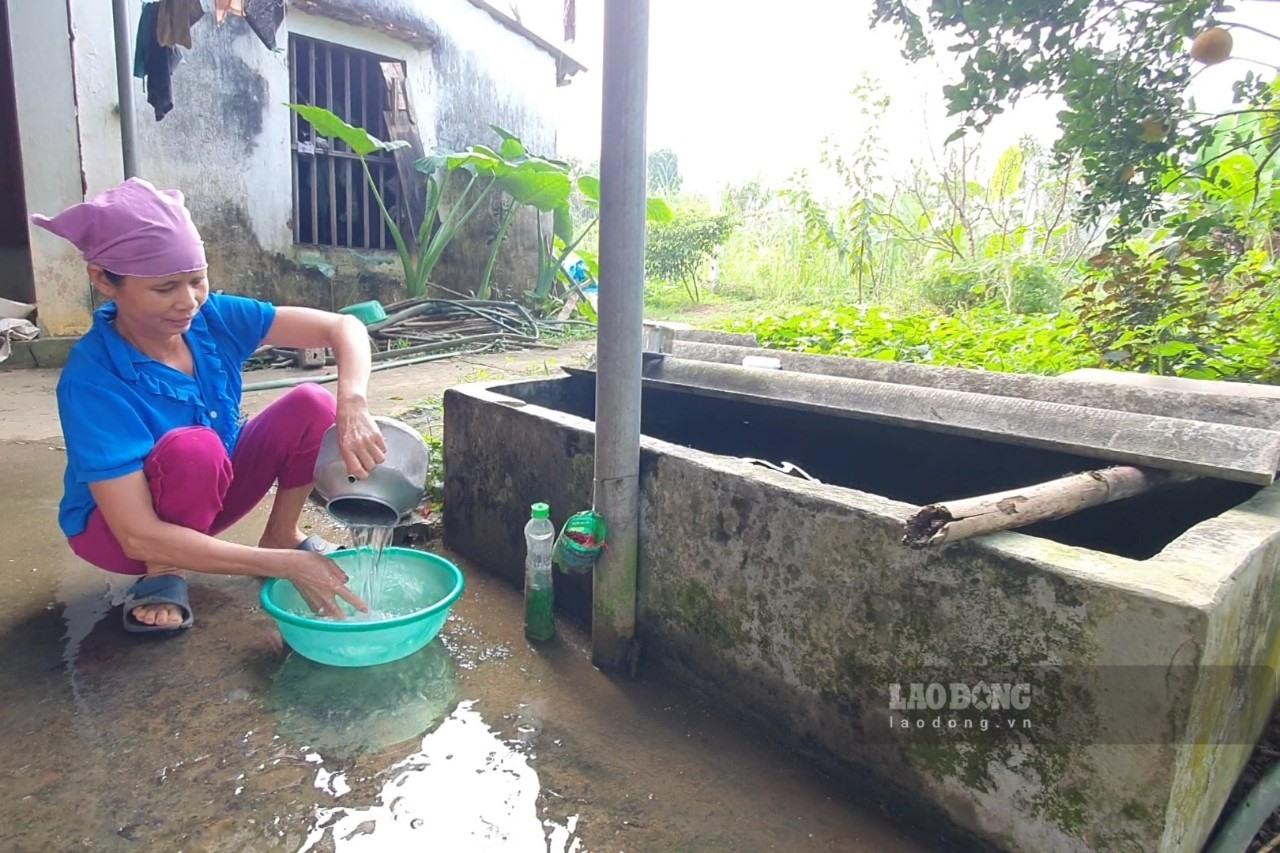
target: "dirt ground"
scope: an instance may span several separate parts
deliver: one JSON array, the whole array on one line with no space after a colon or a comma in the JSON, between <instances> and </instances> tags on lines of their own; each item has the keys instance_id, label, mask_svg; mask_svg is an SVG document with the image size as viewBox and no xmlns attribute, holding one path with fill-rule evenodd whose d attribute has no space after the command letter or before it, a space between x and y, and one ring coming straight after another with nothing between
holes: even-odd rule
<instances>
[{"instance_id":1,"label":"dirt ground","mask_svg":"<svg viewBox=\"0 0 1280 853\"><path fill-rule=\"evenodd\" d=\"M761 734L664 683L616 681L591 668L586 635L562 622L556 641L535 648L523 638L521 592L462 562L467 588L436 643L400 662L356 671L322 666L271 648L272 624L259 605L257 580L192 574L194 628L180 636L165 639L123 633L118 604L130 579L101 572L73 557L56 527L64 454L53 398L57 371L0 371L0 458L5 459L7 488L0 491L0 564L8 582L0 606L0 752L0 850L338 851L431 849L466 851L908 851L949 849L947 838L922 836L906 819L888 814L874 791L849 792ZM559 352L523 352L407 368L376 375L371 394L375 412L432 420L441 391L458 382L546 372L586 358L591 347L576 343ZM226 534L235 541L253 543L265 518L264 505ZM245 395L248 414L266 405L279 391Z\"/></svg>"},{"instance_id":2,"label":"dirt ground","mask_svg":"<svg viewBox=\"0 0 1280 853\"><path fill-rule=\"evenodd\" d=\"M575 366L584 363L594 350L594 342L571 342L557 350L533 350L481 355L428 363L374 373L370 385L370 406L375 413L393 416L437 398L449 387L460 384L493 380L509 376L555 375L563 365ZM37 440L62 434L57 422L55 390L60 370L0 370L0 441ZM245 383L316 375L329 371L266 369L245 373ZM242 409L246 415L253 415L288 390L280 389L245 393Z\"/></svg>"},{"instance_id":3,"label":"dirt ground","mask_svg":"<svg viewBox=\"0 0 1280 853\"><path fill-rule=\"evenodd\" d=\"M0 747L9 758L0 767L0 850L388 850L454 841L454 850L522 850L587 851L875 851L952 849L950 839L919 836L906 819L889 814L873 793L846 791L756 732L664 683L617 683L590 668L587 636L565 624L554 646L535 649L522 638L520 592L465 564L468 587L439 640L421 654L362 676L276 655L267 641L272 626L258 605L255 581L201 576L191 584L198 622L188 636L159 642L122 633L117 605L128 581L90 568L71 555L55 526L64 455L54 396L58 370L0 370L0 449L10 486L0 492L0 566L10 583L0 605L0 696ZM437 362L374 374L371 407L438 435L441 394L454 384L557 373L561 366L585 363L594 345L578 341L555 351L524 351ZM1228 811L1280 755L1280 719L1277 714L1234 791ZM252 542L265 516L264 506L227 534L236 541ZM245 414L257 413L285 390L246 393ZM1249 849L1258 850L1280 835L1280 812L1265 825ZM303 371L264 370L245 375L246 382L306 375ZM337 536L325 517L309 509L306 524Z\"/></svg>"}]
</instances>

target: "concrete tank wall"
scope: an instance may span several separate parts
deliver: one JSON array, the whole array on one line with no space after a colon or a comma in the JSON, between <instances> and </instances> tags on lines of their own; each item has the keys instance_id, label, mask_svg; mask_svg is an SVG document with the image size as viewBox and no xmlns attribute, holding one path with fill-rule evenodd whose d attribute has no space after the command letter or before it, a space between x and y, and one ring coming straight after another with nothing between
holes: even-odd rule
<instances>
[{"instance_id":1,"label":"concrete tank wall","mask_svg":"<svg viewBox=\"0 0 1280 853\"><path fill-rule=\"evenodd\" d=\"M1280 489L1265 489L1241 506L1196 525L1149 560L1134 560L1013 532L923 553L899 545L900 523L914 507L853 489L812 484L728 458L645 437L642 452L639 624L648 662L661 664L740 712L763 720L822 763L871 776L903 801L927 804L959 826L1007 849L1035 851L1105 849L1198 851L1274 704L1279 620L1272 604L1280 567ZM521 530L531 501L548 500L558 522L591 502L593 423L554 408L574 379L450 390L445 397L446 537L452 548L518 583L522 564ZM1013 738L888 736L893 714L884 698L887 686L926 672L968 674L978 668L1035 667L1061 675L1036 697L1034 730ZM589 577L558 577L557 596L579 618L589 615Z\"/></svg>"}]
</instances>

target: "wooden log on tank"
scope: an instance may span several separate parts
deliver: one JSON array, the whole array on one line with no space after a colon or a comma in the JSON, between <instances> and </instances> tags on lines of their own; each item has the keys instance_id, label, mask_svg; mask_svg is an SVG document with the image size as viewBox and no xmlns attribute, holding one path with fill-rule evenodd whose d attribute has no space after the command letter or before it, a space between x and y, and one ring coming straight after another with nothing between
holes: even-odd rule
<instances>
[{"instance_id":1,"label":"wooden log on tank","mask_svg":"<svg viewBox=\"0 0 1280 853\"><path fill-rule=\"evenodd\" d=\"M902 544L915 549L944 544L1069 516L1085 509L1129 498L1160 488L1196 479L1193 475L1127 466L1117 466L1086 472L1023 488L987 495L933 504L921 508L905 522Z\"/></svg>"}]
</instances>

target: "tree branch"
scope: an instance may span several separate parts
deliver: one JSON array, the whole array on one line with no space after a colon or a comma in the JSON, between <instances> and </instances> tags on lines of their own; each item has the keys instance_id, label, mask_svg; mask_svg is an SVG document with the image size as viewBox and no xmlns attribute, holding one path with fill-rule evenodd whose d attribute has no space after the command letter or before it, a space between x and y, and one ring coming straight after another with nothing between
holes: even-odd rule
<instances>
[{"instance_id":1,"label":"tree branch","mask_svg":"<svg viewBox=\"0 0 1280 853\"><path fill-rule=\"evenodd\" d=\"M1223 26L1230 29L1235 28L1251 31L1270 38L1280 41L1280 35L1272 33L1251 25L1232 21L1220 21L1219 23Z\"/></svg>"}]
</instances>

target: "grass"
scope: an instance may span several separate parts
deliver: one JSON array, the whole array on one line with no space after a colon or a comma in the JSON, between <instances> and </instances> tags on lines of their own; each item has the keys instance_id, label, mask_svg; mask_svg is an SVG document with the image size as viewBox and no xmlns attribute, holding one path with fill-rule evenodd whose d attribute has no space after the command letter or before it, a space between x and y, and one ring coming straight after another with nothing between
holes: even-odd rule
<instances>
[{"instance_id":1,"label":"grass","mask_svg":"<svg viewBox=\"0 0 1280 853\"><path fill-rule=\"evenodd\" d=\"M673 287L657 282L645 282L644 315L646 320L670 320L698 314L713 314L719 311L735 309L741 302L705 290L700 302L693 302L682 287Z\"/></svg>"},{"instance_id":2,"label":"grass","mask_svg":"<svg viewBox=\"0 0 1280 853\"><path fill-rule=\"evenodd\" d=\"M594 326L584 323L573 323L575 324L561 326L556 331L543 331L543 338L545 342L558 344L593 339L597 333Z\"/></svg>"},{"instance_id":3,"label":"grass","mask_svg":"<svg viewBox=\"0 0 1280 853\"><path fill-rule=\"evenodd\" d=\"M721 249L720 262L722 293L748 301L798 301L808 304L833 304L857 300L857 293L848 271L833 251L811 245L798 228L787 228L763 236L752 229L736 230Z\"/></svg>"},{"instance_id":4,"label":"grass","mask_svg":"<svg viewBox=\"0 0 1280 853\"><path fill-rule=\"evenodd\" d=\"M748 232L735 232L721 249L719 281L713 291L705 281L701 289L701 301L695 304L682 286L650 281L646 284L645 319L687 323L705 328L784 314L799 308L838 308L859 304L859 293L849 271L832 251L809 245L801 233L780 230L763 239ZM873 292L869 285L862 295L867 304L890 306L898 310L916 310L924 305L916 282L896 282Z\"/></svg>"},{"instance_id":5,"label":"grass","mask_svg":"<svg viewBox=\"0 0 1280 853\"><path fill-rule=\"evenodd\" d=\"M742 219L718 253L722 296L752 302L828 307L863 303L887 306L904 311L923 307L918 280L922 274L920 251L911 251L896 245L878 245L860 287L847 258L842 258L831 245L808 238L803 221L791 210L771 208Z\"/></svg>"},{"instance_id":6,"label":"grass","mask_svg":"<svg viewBox=\"0 0 1280 853\"><path fill-rule=\"evenodd\" d=\"M653 321L683 323L699 328L725 328L742 323L759 322L769 317L783 315L798 308L794 300L770 299L704 291L702 301L696 304L690 301L681 287L676 290L651 283L646 286L645 319Z\"/></svg>"}]
</instances>

